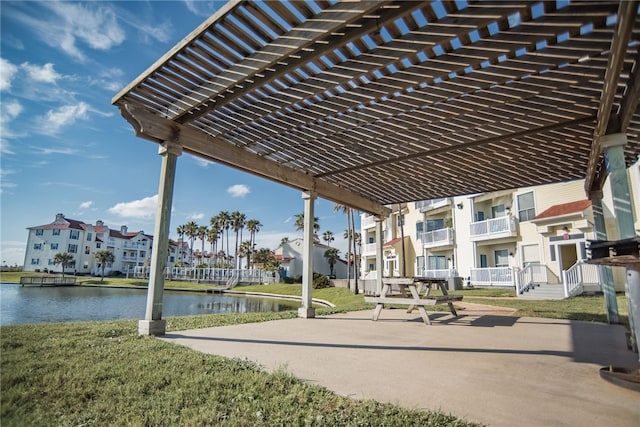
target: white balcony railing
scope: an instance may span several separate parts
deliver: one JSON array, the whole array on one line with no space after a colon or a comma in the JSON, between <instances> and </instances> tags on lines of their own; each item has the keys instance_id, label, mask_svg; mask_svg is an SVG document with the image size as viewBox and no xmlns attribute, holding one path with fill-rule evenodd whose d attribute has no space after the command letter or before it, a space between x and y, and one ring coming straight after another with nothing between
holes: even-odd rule
<instances>
[{"instance_id":1,"label":"white balcony railing","mask_svg":"<svg viewBox=\"0 0 640 427\"><path fill-rule=\"evenodd\" d=\"M515 235L517 231L517 222L515 218L511 216L504 216L502 217L494 218L482 221L474 222L470 224L470 235L473 240L485 238L506 237Z\"/></svg>"},{"instance_id":2,"label":"white balcony railing","mask_svg":"<svg viewBox=\"0 0 640 427\"><path fill-rule=\"evenodd\" d=\"M454 230L451 228L446 228L442 229L426 232L422 232L418 234L418 238L422 243L423 247L432 247L439 246L450 245L454 244Z\"/></svg>"},{"instance_id":3,"label":"white balcony railing","mask_svg":"<svg viewBox=\"0 0 640 427\"><path fill-rule=\"evenodd\" d=\"M375 255L376 251L376 243L370 243L362 245L362 255Z\"/></svg>"},{"instance_id":4,"label":"white balcony railing","mask_svg":"<svg viewBox=\"0 0 640 427\"><path fill-rule=\"evenodd\" d=\"M513 272L510 267L493 267L489 268L470 268L470 281L473 286L489 286L508 287L515 286Z\"/></svg>"},{"instance_id":5,"label":"white balcony railing","mask_svg":"<svg viewBox=\"0 0 640 427\"><path fill-rule=\"evenodd\" d=\"M374 226L375 226L375 217L370 215L366 215L362 217L361 224L362 228L370 228Z\"/></svg>"},{"instance_id":6,"label":"white balcony railing","mask_svg":"<svg viewBox=\"0 0 640 427\"><path fill-rule=\"evenodd\" d=\"M450 202L450 198L440 198L436 199L426 200L415 202L415 209L422 211L422 212L448 205Z\"/></svg>"}]
</instances>

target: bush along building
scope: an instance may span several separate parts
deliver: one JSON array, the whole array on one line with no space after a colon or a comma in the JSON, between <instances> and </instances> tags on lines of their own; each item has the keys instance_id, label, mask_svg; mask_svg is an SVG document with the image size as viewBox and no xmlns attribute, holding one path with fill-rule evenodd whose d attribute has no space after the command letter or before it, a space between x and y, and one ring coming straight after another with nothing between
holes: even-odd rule
<instances>
[{"instance_id":1,"label":"bush along building","mask_svg":"<svg viewBox=\"0 0 640 427\"><path fill-rule=\"evenodd\" d=\"M621 267L603 267L587 263L589 240L597 240L594 207L590 201L585 199L584 181L571 181L563 183L391 205L392 215L382 220L382 239L383 277L420 276L449 279L450 287L507 287L515 289L520 298L560 299L586 292L601 291L604 280L613 281L616 291L625 291L625 269ZM361 270L363 279L375 279L377 272L376 218L364 214L361 218L362 249ZM604 222L609 240L616 240L618 236L611 192L604 191L601 217ZM640 233L638 214L640 207L640 164L636 163L629 171L636 231ZM375 280L364 280L368 288L374 286Z\"/></svg>"},{"instance_id":2,"label":"bush along building","mask_svg":"<svg viewBox=\"0 0 640 427\"><path fill-rule=\"evenodd\" d=\"M62 214L57 214L54 221L48 224L30 227L25 255L24 271L57 272L62 272L62 266L53 262L57 253L70 253L73 257L73 261L65 267L65 272L87 275L102 275L102 267L96 259L96 252L107 250L114 255L114 261L106 265L104 269L104 275L130 272L136 267L144 266L151 259L153 236L140 231L130 232L125 225L118 229L112 229L99 220L94 224L89 224L76 220L67 218ZM182 252L189 250L185 243L181 245L170 241L167 266L173 266L178 259L190 257Z\"/></svg>"}]
</instances>

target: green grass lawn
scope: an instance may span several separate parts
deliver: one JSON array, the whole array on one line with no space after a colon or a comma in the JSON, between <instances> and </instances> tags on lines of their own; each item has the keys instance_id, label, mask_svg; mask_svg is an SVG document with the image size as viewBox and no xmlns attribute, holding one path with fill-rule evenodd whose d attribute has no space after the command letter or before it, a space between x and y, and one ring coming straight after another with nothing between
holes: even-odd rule
<instances>
[{"instance_id":1,"label":"green grass lawn","mask_svg":"<svg viewBox=\"0 0 640 427\"><path fill-rule=\"evenodd\" d=\"M82 426L97 425L163 426L167 425L196 426L216 425L245 426L295 425L302 426L401 426L414 425L437 426L467 426L472 424L447 414L406 409L373 401L360 401L338 396L321 387L309 385L283 372L267 373L248 362L203 354L149 337L137 337L137 321L109 321L8 326L0 328L1 364L0 418L3 426ZM515 315L605 321L603 296L587 296L558 301L517 300L510 290L470 289L458 291L466 301L516 308ZM287 312L173 317L166 319L168 331L297 317L297 312ZM331 301L337 307L317 309L319 315L344 311L370 309L373 305L364 303L362 294L357 296L345 289L327 288L312 291L314 297ZM240 286L238 290L290 295L301 295L301 285L276 284L257 286ZM105 278L103 284L111 286L136 286L141 281ZM622 294L617 299L621 317L626 321L626 300ZM82 278L81 283L100 282L100 278ZM181 282L185 288L198 285ZM9 281L4 273L1 281Z\"/></svg>"}]
</instances>

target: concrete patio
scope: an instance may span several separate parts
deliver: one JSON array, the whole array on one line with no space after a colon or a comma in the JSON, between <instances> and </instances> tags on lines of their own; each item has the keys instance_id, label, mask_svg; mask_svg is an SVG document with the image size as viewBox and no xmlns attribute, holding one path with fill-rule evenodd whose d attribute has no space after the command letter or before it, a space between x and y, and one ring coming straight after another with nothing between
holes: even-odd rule
<instances>
[{"instance_id":1,"label":"concrete patio","mask_svg":"<svg viewBox=\"0 0 640 427\"><path fill-rule=\"evenodd\" d=\"M306 382L323 386L341 395L359 399L373 399L412 408L439 410L490 426L577 426L600 425L637 427L640 423L640 393L610 383L600 378L598 369L608 365L638 369L638 355L626 349L624 327L588 322L535 318L512 317L511 311L464 303L457 318L447 313L430 313L433 326L426 326L417 312L408 314L403 310L384 309L378 322L371 321L372 311L355 312L312 319L296 319L174 332L164 335L163 340L187 346L197 351L253 361L269 370L282 368Z\"/></svg>"}]
</instances>

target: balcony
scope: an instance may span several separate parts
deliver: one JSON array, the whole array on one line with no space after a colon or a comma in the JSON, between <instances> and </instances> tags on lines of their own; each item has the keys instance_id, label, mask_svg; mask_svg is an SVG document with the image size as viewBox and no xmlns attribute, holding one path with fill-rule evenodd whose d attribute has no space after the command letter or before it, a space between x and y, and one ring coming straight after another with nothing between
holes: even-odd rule
<instances>
[{"instance_id":1,"label":"balcony","mask_svg":"<svg viewBox=\"0 0 640 427\"><path fill-rule=\"evenodd\" d=\"M443 279L447 279L446 280L454 278L458 276L458 273L456 269L422 269L420 276L424 277Z\"/></svg>"},{"instance_id":2,"label":"balcony","mask_svg":"<svg viewBox=\"0 0 640 427\"><path fill-rule=\"evenodd\" d=\"M363 229L367 229L375 226L375 217L370 215L364 215L361 220L361 228Z\"/></svg>"},{"instance_id":3,"label":"balcony","mask_svg":"<svg viewBox=\"0 0 640 427\"><path fill-rule=\"evenodd\" d=\"M418 234L418 238L421 242L424 248L430 248L446 246L451 246L455 243L454 230L451 228L442 228L444 229L435 230L427 232L422 232Z\"/></svg>"},{"instance_id":4,"label":"balcony","mask_svg":"<svg viewBox=\"0 0 640 427\"><path fill-rule=\"evenodd\" d=\"M361 246L363 256L371 256L376 254L376 243L368 243Z\"/></svg>"},{"instance_id":5,"label":"balcony","mask_svg":"<svg viewBox=\"0 0 640 427\"><path fill-rule=\"evenodd\" d=\"M147 248L147 242L135 242L125 241L123 245L123 248L137 249L142 248Z\"/></svg>"},{"instance_id":6,"label":"balcony","mask_svg":"<svg viewBox=\"0 0 640 427\"><path fill-rule=\"evenodd\" d=\"M450 198L440 198L436 199L426 200L415 202L415 208L421 212L423 212L441 207L446 206L450 204Z\"/></svg>"},{"instance_id":7,"label":"balcony","mask_svg":"<svg viewBox=\"0 0 640 427\"><path fill-rule=\"evenodd\" d=\"M470 223L470 240L475 241L495 239L506 238L512 238L517 237L517 222L515 218L511 216L503 216L482 221Z\"/></svg>"}]
</instances>

